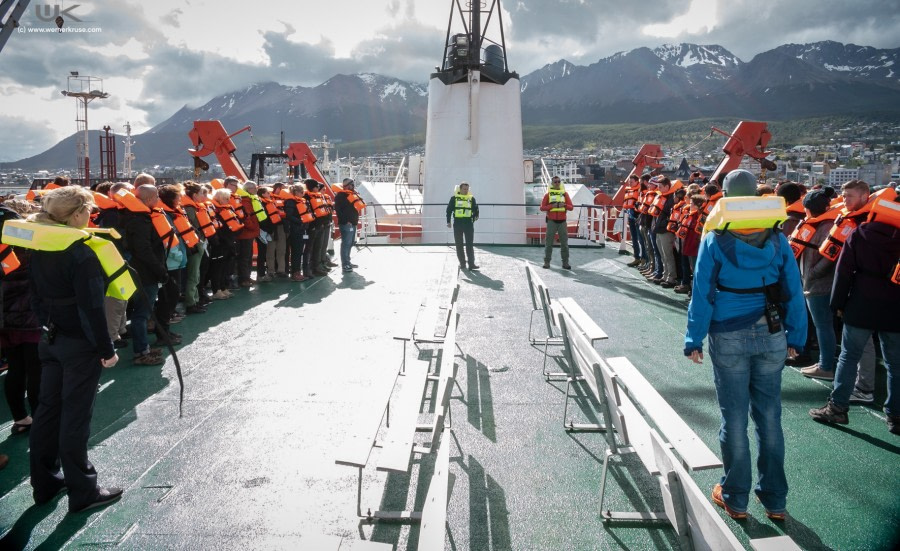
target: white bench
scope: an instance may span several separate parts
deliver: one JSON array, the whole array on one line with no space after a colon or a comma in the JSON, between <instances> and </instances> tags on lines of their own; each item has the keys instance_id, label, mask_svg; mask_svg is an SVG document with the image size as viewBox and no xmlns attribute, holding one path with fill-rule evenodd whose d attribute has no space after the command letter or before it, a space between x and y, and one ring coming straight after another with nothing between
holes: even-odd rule
<instances>
[{"instance_id":1,"label":"white bench","mask_svg":"<svg viewBox=\"0 0 900 551\"><path fill-rule=\"evenodd\" d=\"M428 372L429 362L414 360L404 372L396 375L402 386L394 393L393 407L387 406L383 416L376 416L379 422L370 421L363 429L369 437L352 438L335 463L356 467L358 471L357 502L357 515L370 521L376 520L422 522L422 533L419 549L443 549L443 542L449 479L449 459L450 399L457 372L455 358L457 318L457 305L453 302L436 374L431 377ZM435 471L430 480L425 504L422 511L386 511L369 509L363 515L361 502L363 469L371 463L371 450L381 448L375 462L376 470L398 473L409 473L413 457L431 455L436 457ZM423 397L426 380L435 380L438 387L430 399L433 410L431 422L419 424L418 420L424 401ZM380 443L376 439L383 418L387 418L384 438ZM417 432L427 432L426 441L416 445ZM441 545L434 544L439 538Z\"/></svg>"},{"instance_id":2,"label":"white bench","mask_svg":"<svg viewBox=\"0 0 900 551\"><path fill-rule=\"evenodd\" d=\"M403 343L402 351L403 359L401 366L401 373L405 370L406 349L407 343L411 341L416 345L421 344L441 344L445 342L447 328L451 318L450 313L458 298L460 287L458 280L458 272L454 272L447 291L441 296L437 298L426 295L418 307L409 336L394 336L393 339Z\"/></svg>"}]
</instances>

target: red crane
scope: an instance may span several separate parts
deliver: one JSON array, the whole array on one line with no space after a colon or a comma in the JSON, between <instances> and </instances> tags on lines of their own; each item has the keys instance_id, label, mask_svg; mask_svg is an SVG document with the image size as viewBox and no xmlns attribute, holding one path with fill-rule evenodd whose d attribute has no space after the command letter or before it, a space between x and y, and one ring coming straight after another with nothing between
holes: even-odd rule
<instances>
[{"instance_id":1,"label":"red crane","mask_svg":"<svg viewBox=\"0 0 900 551\"><path fill-rule=\"evenodd\" d=\"M662 168L660 161L663 157L660 145L656 144L643 144L641 148L632 161L633 168L624 181L627 182L631 175L641 176L645 168L648 167L654 170ZM623 204L625 184L623 184L617 191L612 200L611 205L620 206Z\"/></svg>"},{"instance_id":2,"label":"red crane","mask_svg":"<svg viewBox=\"0 0 900 551\"><path fill-rule=\"evenodd\" d=\"M772 136L765 122L740 121L731 135L714 127L710 129L729 138L721 150L727 155L719 164L711 178L721 186L721 176L738 167L745 154L759 162L763 170L775 170L778 165L766 158L770 153L764 150Z\"/></svg>"}]
</instances>

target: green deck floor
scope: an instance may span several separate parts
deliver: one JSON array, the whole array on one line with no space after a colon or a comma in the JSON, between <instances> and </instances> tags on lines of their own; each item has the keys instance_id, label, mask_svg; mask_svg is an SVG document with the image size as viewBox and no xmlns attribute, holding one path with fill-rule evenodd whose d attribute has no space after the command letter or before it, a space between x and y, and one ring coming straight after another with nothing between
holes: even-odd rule
<instances>
[{"instance_id":1,"label":"green deck floor","mask_svg":"<svg viewBox=\"0 0 900 551\"><path fill-rule=\"evenodd\" d=\"M399 550L416 548L417 526L361 523L356 516L356 470L333 464L344 435L358 422L358 405L375 379L392 376L400 366L401 346L390 337L408 333L422 296L439 292L456 268L455 254L445 247L375 247L356 252L357 271L303 283L274 282L247 291L175 326L187 343L177 349L185 372L186 397L183 418L178 418L177 387L171 361L162 367L131 367L127 352L118 366L104 372L94 415L90 454L102 484L125 487L123 501L92 514L66 515L66 497L44 507L32 506L27 476L27 437L0 439L0 451L11 458L0 479L0 549L115 548L128 549L317 549L315 536L391 543ZM540 263L542 248L495 247L477 250L481 272L461 272L460 316L457 345L458 382L451 400L453 422L447 548L456 550L669 549L678 545L670 528L643 524L603 524L597 515L600 469L605 445L601 434L567 434L562 427L564 384L545 382L541 374L542 352L527 343L530 303L522 260ZM748 522L727 521L740 540L787 533L804 549L877 550L892 548L900 521L900 439L888 433L878 408L852 407L850 426L835 428L811 422L805 411L825 402L827 386L786 368L783 389L790 518L782 525L769 522L755 502ZM573 296L610 336L597 346L603 356L627 356L716 453L719 418L709 365L695 366L681 355L686 301L651 284L623 264L630 259L607 249L572 249L573 272L540 270L554 297ZM422 505L432 461L416 461L410 477L365 471L362 506L385 509ZM614 467L606 501L612 509L661 508L656 483L633 458ZM701 488L711 488L720 471L692 473ZM11 421L6 407L0 409L0 434L7 435ZM417 355L431 359L433 347L425 347Z\"/></svg>"}]
</instances>

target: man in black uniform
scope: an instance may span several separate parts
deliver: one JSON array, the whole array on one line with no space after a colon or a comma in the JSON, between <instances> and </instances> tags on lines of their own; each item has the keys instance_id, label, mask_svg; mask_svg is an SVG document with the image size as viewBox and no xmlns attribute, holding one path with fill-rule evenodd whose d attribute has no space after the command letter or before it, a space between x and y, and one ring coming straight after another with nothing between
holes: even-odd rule
<instances>
[{"instance_id":1,"label":"man in black uniform","mask_svg":"<svg viewBox=\"0 0 900 551\"><path fill-rule=\"evenodd\" d=\"M447 228L451 227L451 217L453 222L454 235L460 269L466 269L466 261L468 257L468 268L475 271L480 267L475 264L473 243L474 235L474 222L479 218L479 212L477 204L474 198L469 192L469 184L461 181L456 192L449 202L446 210ZM465 253L462 245L465 239Z\"/></svg>"}]
</instances>

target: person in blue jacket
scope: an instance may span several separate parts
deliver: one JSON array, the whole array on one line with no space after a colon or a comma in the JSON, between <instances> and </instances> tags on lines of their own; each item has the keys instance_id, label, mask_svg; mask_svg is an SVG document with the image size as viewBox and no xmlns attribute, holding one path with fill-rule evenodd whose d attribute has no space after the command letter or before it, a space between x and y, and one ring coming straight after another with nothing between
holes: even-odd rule
<instances>
[{"instance_id":1,"label":"person in blue jacket","mask_svg":"<svg viewBox=\"0 0 900 551\"><path fill-rule=\"evenodd\" d=\"M689 309L684 354L699 365L703 359L703 341L708 335L716 392L721 414L720 443L725 474L712 492L713 501L735 519L746 518L751 484L751 460L747 430L749 412L756 425L758 481L754 489L770 520L784 520L788 487L784 469L784 439L781 424L781 378L786 358L802 353L807 333L807 319L799 269L786 239L774 221L759 229L712 231L704 236L700 246ZM754 196L757 179L747 170L734 170L724 178L723 189L726 197ZM777 308L779 313L767 318L767 309L770 313Z\"/></svg>"}]
</instances>

